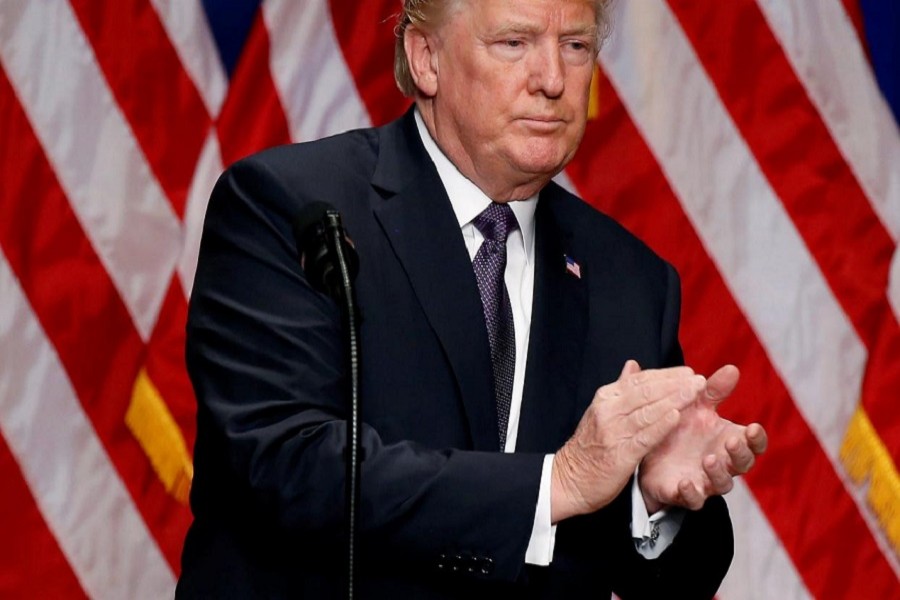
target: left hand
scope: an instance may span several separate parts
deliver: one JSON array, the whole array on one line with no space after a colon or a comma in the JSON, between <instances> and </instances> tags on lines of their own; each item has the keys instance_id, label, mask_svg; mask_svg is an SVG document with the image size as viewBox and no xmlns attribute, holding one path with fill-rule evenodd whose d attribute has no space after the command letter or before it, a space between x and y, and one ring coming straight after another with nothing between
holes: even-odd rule
<instances>
[{"instance_id":1,"label":"left hand","mask_svg":"<svg viewBox=\"0 0 900 600\"><path fill-rule=\"evenodd\" d=\"M732 393L739 379L739 371L734 365L726 365L710 376L700 399L681 411L681 418L677 428L655 449L645 457L641 465L639 482L648 511L652 514L668 505L674 505L696 510L702 507L707 498L714 495L723 495L732 489L734 477L746 473L753 466L756 457L766 451L767 435L761 424L755 423L748 426L739 425L720 417L716 411L719 404Z\"/></svg>"}]
</instances>

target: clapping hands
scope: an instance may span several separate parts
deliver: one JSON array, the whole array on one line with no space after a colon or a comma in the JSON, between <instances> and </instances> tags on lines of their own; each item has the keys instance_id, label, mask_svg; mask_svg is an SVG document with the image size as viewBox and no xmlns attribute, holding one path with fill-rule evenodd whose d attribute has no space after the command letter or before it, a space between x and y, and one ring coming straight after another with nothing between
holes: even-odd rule
<instances>
[{"instance_id":1,"label":"clapping hands","mask_svg":"<svg viewBox=\"0 0 900 600\"><path fill-rule=\"evenodd\" d=\"M727 493L733 486L733 478L747 472L767 446L767 436L761 425L755 423L748 426L737 425L717 415L717 406L733 392L739 378L738 368L729 365L718 370L707 380L686 366L643 371L635 361L628 361L616 381L599 389L574 434L554 458L551 499L553 522L575 515L592 512L606 505L621 491L639 463L640 485L648 510L653 512L670 504L698 510L709 496Z\"/></svg>"}]
</instances>

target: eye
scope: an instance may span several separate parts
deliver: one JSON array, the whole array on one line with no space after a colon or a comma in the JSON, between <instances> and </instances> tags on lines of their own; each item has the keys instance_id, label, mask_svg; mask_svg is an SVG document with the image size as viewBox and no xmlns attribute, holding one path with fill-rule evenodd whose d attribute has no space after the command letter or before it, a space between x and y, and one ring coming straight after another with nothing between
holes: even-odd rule
<instances>
[{"instance_id":1,"label":"eye","mask_svg":"<svg viewBox=\"0 0 900 600\"><path fill-rule=\"evenodd\" d=\"M575 65L582 64L590 60L594 51L591 43L578 39L566 40L562 47L562 52L568 62Z\"/></svg>"},{"instance_id":2,"label":"eye","mask_svg":"<svg viewBox=\"0 0 900 600\"><path fill-rule=\"evenodd\" d=\"M589 42L582 40L576 39L565 41L565 46L570 50L576 52L591 52L592 46Z\"/></svg>"},{"instance_id":3,"label":"eye","mask_svg":"<svg viewBox=\"0 0 900 600\"><path fill-rule=\"evenodd\" d=\"M528 49L528 42L520 37L515 37L511 38L504 38L498 39L490 45L491 50L494 55L499 58L506 61L514 61L519 60L524 56Z\"/></svg>"}]
</instances>

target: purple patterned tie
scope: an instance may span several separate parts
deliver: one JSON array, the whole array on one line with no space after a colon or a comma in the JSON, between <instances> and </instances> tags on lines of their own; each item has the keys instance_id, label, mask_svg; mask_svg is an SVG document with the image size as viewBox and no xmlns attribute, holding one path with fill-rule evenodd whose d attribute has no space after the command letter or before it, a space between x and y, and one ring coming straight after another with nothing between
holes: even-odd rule
<instances>
[{"instance_id":1,"label":"purple patterned tie","mask_svg":"<svg viewBox=\"0 0 900 600\"><path fill-rule=\"evenodd\" d=\"M515 331L511 306L504 279L507 258L506 243L508 234L519 227L511 208L505 204L492 203L474 219L473 223L485 238L472 261L482 301L490 346L495 389L501 452L505 447L515 367Z\"/></svg>"}]
</instances>

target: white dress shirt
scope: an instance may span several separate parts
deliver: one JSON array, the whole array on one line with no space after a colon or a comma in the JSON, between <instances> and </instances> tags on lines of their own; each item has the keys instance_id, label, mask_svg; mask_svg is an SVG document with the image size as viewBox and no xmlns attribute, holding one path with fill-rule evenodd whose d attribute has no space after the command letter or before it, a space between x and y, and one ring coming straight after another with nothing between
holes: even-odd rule
<instances>
[{"instance_id":1,"label":"white dress shirt","mask_svg":"<svg viewBox=\"0 0 900 600\"><path fill-rule=\"evenodd\" d=\"M515 452L523 393L531 319L534 283L534 242L535 232L534 217L538 199L536 195L528 199L508 203L520 226L507 237L507 260L505 279L512 310L515 330L515 367L505 448L505 452ZM471 221L493 202L485 193L459 171L433 140L417 110L415 116L419 134L444 186L459 224L470 258L474 258L485 238ZM663 510L649 517L636 478L632 490L632 533L637 551L647 558L656 558L672 541L680 526L683 513L674 510L670 516ZM527 563L548 566L552 560L556 528L551 522L551 480L553 455L547 455L544 460L538 500L532 532L525 558Z\"/></svg>"}]
</instances>

